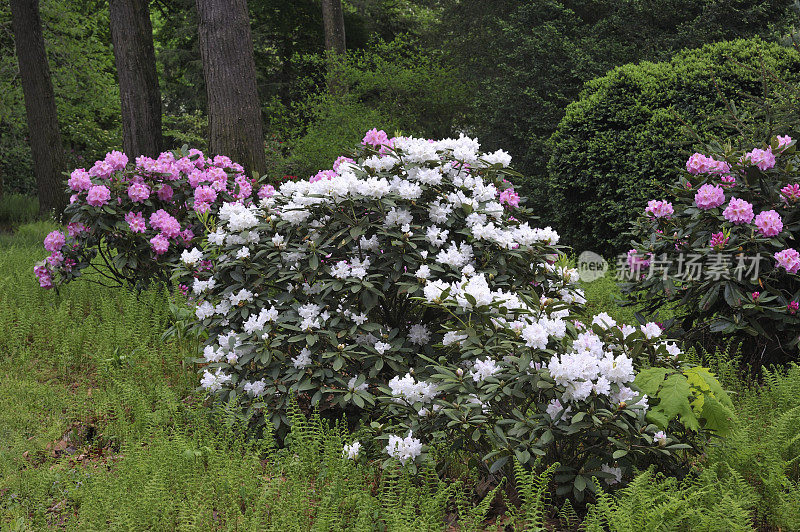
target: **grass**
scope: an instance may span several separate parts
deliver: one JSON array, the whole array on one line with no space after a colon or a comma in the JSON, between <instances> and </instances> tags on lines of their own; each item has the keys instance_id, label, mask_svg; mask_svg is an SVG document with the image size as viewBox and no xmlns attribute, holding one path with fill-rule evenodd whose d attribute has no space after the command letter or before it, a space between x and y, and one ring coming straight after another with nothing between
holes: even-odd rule
<instances>
[{"instance_id":1,"label":"grass","mask_svg":"<svg viewBox=\"0 0 800 532\"><path fill-rule=\"evenodd\" d=\"M525 528L555 530L800 530L800 366L767 373L762 386L742 382L733 370L735 355L722 350L702 357L735 393L739 426L727 440L718 442L697 460L694 473L682 481L643 471L628 488L602 497L580 517L570 505L548 503L547 475L517 472L516 479L482 496L475 495L481 472L471 471L458 478L442 478L428 467L414 477L397 467L382 471L377 464L342 460L341 445L352 438L345 429L295 414L289 446L278 450L271 438L249 440L233 414L208 403L196 390L198 379L194 366L186 361L197 346L160 338L170 320L167 294L155 290L138 294L77 282L57 293L40 290L30 269L43 255L41 240L53 225L41 222L21 226L15 234L0 236L0 530L515 530ZM591 310L608 312L621 322L635 323L631 308L618 308L614 280L605 278L585 286Z\"/></svg>"},{"instance_id":2,"label":"grass","mask_svg":"<svg viewBox=\"0 0 800 532\"><path fill-rule=\"evenodd\" d=\"M20 194L6 194L0 196L0 225L16 225L32 221L37 218L39 209L39 203L37 198Z\"/></svg>"}]
</instances>

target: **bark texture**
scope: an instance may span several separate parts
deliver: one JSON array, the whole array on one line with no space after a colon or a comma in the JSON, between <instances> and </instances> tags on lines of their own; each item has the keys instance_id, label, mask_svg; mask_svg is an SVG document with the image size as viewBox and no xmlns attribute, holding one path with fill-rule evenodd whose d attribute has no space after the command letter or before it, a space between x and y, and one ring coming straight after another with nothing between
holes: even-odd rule
<instances>
[{"instance_id":1,"label":"bark texture","mask_svg":"<svg viewBox=\"0 0 800 532\"><path fill-rule=\"evenodd\" d=\"M199 39L207 94L209 125L209 146L212 154L224 154L243 165L248 174L253 171L264 173L266 164L260 105L257 93L254 52L246 0L196 0L199 18Z\"/></svg>"},{"instance_id":2,"label":"bark texture","mask_svg":"<svg viewBox=\"0 0 800 532\"><path fill-rule=\"evenodd\" d=\"M327 83L329 91L334 94L341 94L346 92L339 56L343 56L346 52L345 28L341 0L322 0L322 8L325 45L328 61Z\"/></svg>"},{"instance_id":3,"label":"bark texture","mask_svg":"<svg viewBox=\"0 0 800 532\"><path fill-rule=\"evenodd\" d=\"M325 47L327 51L337 54L344 54L346 50L345 28L341 0L322 0L322 9L325 39Z\"/></svg>"},{"instance_id":4,"label":"bark texture","mask_svg":"<svg viewBox=\"0 0 800 532\"><path fill-rule=\"evenodd\" d=\"M161 100L157 77L153 39L148 0L110 0L110 8L109 15L113 48L119 83L122 117L124 152L132 159L139 155L155 157L163 150Z\"/></svg>"},{"instance_id":5,"label":"bark texture","mask_svg":"<svg viewBox=\"0 0 800 532\"><path fill-rule=\"evenodd\" d=\"M29 136L41 213L54 212L58 218L66 205L66 197L63 172L66 160L59 129L56 106L41 24L38 0L10 0L12 22L21 80L25 103Z\"/></svg>"}]
</instances>

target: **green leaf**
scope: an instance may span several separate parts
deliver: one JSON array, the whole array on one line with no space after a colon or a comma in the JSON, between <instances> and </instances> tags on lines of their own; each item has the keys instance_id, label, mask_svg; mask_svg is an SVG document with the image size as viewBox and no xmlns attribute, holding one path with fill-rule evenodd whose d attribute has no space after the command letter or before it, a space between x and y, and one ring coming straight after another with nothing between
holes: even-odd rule
<instances>
[{"instance_id":1,"label":"green leaf","mask_svg":"<svg viewBox=\"0 0 800 532\"><path fill-rule=\"evenodd\" d=\"M634 383L641 391L654 398L657 394L659 389L664 382L665 376L671 371L666 368L647 368L640 371L635 378Z\"/></svg>"},{"instance_id":2,"label":"green leaf","mask_svg":"<svg viewBox=\"0 0 800 532\"><path fill-rule=\"evenodd\" d=\"M689 400L691 393L691 389L687 378L682 374L673 374L666 379L658 394L659 402L655 409L662 412L669 420L679 417L682 423L688 428L695 431L700 428L699 423L691 407Z\"/></svg>"}]
</instances>

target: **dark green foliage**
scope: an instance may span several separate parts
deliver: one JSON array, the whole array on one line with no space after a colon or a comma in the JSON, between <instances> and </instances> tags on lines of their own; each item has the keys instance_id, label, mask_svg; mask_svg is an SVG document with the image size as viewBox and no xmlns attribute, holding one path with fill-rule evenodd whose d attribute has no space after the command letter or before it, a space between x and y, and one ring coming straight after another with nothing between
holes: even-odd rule
<instances>
[{"instance_id":1,"label":"dark green foliage","mask_svg":"<svg viewBox=\"0 0 800 532\"><path fill-rule=\"evenodd\" d=\"M741 0L677 0L668 2L656 0L501 0L489 2L464 2L456 0L443 0L438 32L444 48L460 71L462 79L473 88L467 125L488 150L503 148L510 152L519 171L534 178L523 191L536 206L544 207L545 197L541 184L551 152L547 142L562 117L567 104L578 96L583 83L619 65L644 60L666 60L678 50L697 47L720 40L779 34L797 20L792 0L772 0L764 2L749 2Z\"/></svg>"},{"instance_id":2,"label":"dark green foliage","mask_svg":"<svg viewBox=\"0 0 800 532\"><path fill-rule=\"evenodd\" d=\"M329 169L337 156L352 150L352 146L359 144L365 132L373 128L383 129L390 134L399 130L405 135L445 138L452 135L468 95L464 86L459 83L454 70L444 65L439 54L421 49L408 38L398 38L390 42L375 41L367 49L351 53L341 66L341 76L347 91L339 96L326 92L310 95L295 107L295 113L309 118L306 129L294 130L301 135L289 144L293 154L287 162L287 172L305 178L323 169ZM325 65L323 56L315 58L319 69L324 71Z\"/></svg>"},{"instance_id":3,"label":"dark green foliage","mask_svg":"<svg viewBox=\"0 0 800 532\"><path fill-rule=\"evenodd\" d=\"M764 67L790 82L800 81L800 52L758 40L736 40L679 53L669 62L626 65L588 83L577 102L571 104L551 140L547 195L554 224L568 243L578 250L591 249L607 256L628 250L629 238L626 234L630 221L643 211L648 199L659 198L668 183L673 182L699 139L704 142L731 132L723 122L729 102L744 108L755 105L753 98L764 95ZM694 133L685 128L685 124L692 124Z\"/></svg>"}]
</instances>

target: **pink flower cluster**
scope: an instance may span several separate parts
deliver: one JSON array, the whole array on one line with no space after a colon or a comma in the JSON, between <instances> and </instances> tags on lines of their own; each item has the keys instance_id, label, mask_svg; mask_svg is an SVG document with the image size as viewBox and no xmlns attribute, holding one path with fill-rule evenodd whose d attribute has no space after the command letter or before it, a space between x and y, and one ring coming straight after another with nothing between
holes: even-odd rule
<instances>
[{"instance_id":1,"label":"pink flower cluster","mask_svg":"<svg viewBox=\"0 0 800 532\"><path fill-rule=\"evenodd\" d=\"M674 213L674 209L672 203L661 200L650 200L646 209L645 208L645 213L651 215L656 218L669 218Z\"/></svg>"},{"instance_id":2,"label":"pink flower cluster","mask_svg":"<svg viewBox=\"0 0 800 532\"><path fill-rule=\"evenodd\" d=\"M150 187L143 183L135 182L129 186L128 191L128 195L131 200L135 203L142 203L149 198L151 192Z\"/></svg>"},{"instance_id":3,"label":"pink flower cluster","mask_svg":"<svg viewBox=\"0 0 800 532\"><path fill-rule=\"evenodd\" d=\"M705 184L699 188L697 193L695 195L695 202L698 208L704 210L708 210L719 206L723 204L725 200L724 192L721 186L717 185Z\"/></svg>"},{"instance_id":4,"label":"pink flower cluster","mask_svg":"<svg viewBox=\"0 0 800 532\"><path fill-rule=\"evenodd\" d=\"M709 245L712 249L716 249L718 250L722 249L729 239L729 237L722 232L719 232L712 234Z\"/></svg>"},{"instance_id":5,"label":"pink flower cluster","mask_svg":"<svg viewBox=\"0 0 800 532\"><path fill-rule=\"evenodd\" d=\"M263 185L259 190L257 194L259 198L263 199L272 197L276 192L275 186L267 184L269 185Z\"/></svg>"},{"instance_id":6,"label":"pink flower cluster","mask_svg":"<svg viewBox=\"0 0 800 532\"><path fill-rule=\"evenodd\" d=\"M66 241L64 234L60 231L52 231L45 237L44 242L44 246L47 251L54 252L60 251Z\"/></svg>"},{"instance_id":7,"label":"pink flower cluster","mask_svg":"<svg viewBox=\"0 0 800 532\"><path fill-rule=\"evenodd\" d=\"M695 153L686 161L686 171L694 175L711 173L720 174L726 173L730 171L730 165L724 161L719 161L700 153Z\"/></svg>"},{"instance_id":8,"label":"pink flower cluster","mask_svg":"<svg viewBox=\"0 0 800 532\"><path fill-rule=\"evenodd\" d=\"M723 217L730 222L736 225L745 223L749 223L753 220L754 214L752 204L744 200L733 197L723 212Z\"/></svg>"},{"instance_id":9,"label":"pink flower cluster","mask_svg":"<svg viewBox=\"0 0 800 532\"><path fill-rule=\"evenodd\" d=\"M782 151L786 149L792 142L793 139L790 136L786 135L784 136L778 136L776 137L777 143L778 143L777 148Z\"/></svg>"},{"instance_id":10,"label":"pink flower cluster","mask_svg":"<svg viewBox=\"0 0 800 532\"><path fill-rule=\"evenodd\" d=\"M781 193L787 200L794 201L800 200L800 184L795 183L793 184L789 184L785 186L781 189Z\"/></svg>"},{"instance_id":11,"label":"pink flower cluster","mask_svg":"<svg viewBox=\"0 0 800 532\"><path fill-rule=\"evenodd\" d=\"M315 175L309 178L309 182L313 183L319 181L326 179L329 180L338 175L334 170L321 170Z\"/></svg>"},{"instance_id":12,"label":"pink flower cluster","mask_svg":"<svg viewBox=\"0 0 800 532\"><path fill-rule=\"evenodd\" d=\"M149 220L151 227L161 232L149 240L156 255L161 255L166 252L169 246L169 239L173 239L181 235L181 226L177 219L162 209L160 209L151 215Z\"/></svg>"},{"instance_id":13,"label":"pink flower cluster","mask_svg":"<svg viewBox=\"0 0 800 532\"><path fill-rule=\"evenodd\" d=\"M756 166L761 170L764 171L774 167L776 163L776 159L770 147L765 150L755 148L744 156L744 161Z\"/></svg>"},{"instance_id":14,"label":"pink flower cluster","mask_svg":"<svg viewBox=\"0 0 800 532\"><path fill-rule=\"evenodd\" d=\"M95 185L90 187L87 195L86 202L90 205L97 207L100 207L106 204L111 198L110 189L104 185Z\"/></svg>"},{"instance_id":15,"label":"pink flower cluster","mask_svg":"<svg viewBox=\"0 0 800 532\"><path fill-rule=\"evenodd\" d=\"M369 145L374 147L383 146L389 145L390 143L388 136L385 131L374 128L368 131L362 141L362 145Z\"/></svg>"},{"instance_id":16,"label":"pink flower cluster","mask_svg":"<svg viewBox=\"0 0 800 532\"><path fill-rule=\"evenodd\" d=\"M344 163L349 163L353 164L356 162L351 158L343 156L339 156L334 162L332 166L332 168L334 172L338 172L340 166Z\"/></svg>"},{"instance_id":17,"label":"pink flower cluster","mask_svg":"<svg viewBox=\"0 0 800 532\"><path fill-rule=\"evenodd\" d=\"M643 256L638 254L637 250L632 249L627 252L627 263L629 267L632 271L638 271L648 267L650 264L650 260Z\"/></svg>"},{"instance_id":18,"label":"pink flower cluster","mask_svg":"<svg viewBox=\"0 0 800 532\"><path fill-rule=\"evenodd\" d=\"M776 266L784 268L788 272L794 274L800 270L800 254L795 248L788 248L774 254L774 258L776 259Z\"/></svg>"},{"instance_id":19,"label":"pink flower cluster","mask_svg":"<svg viewBox=\"0 0 800 532\"><path fill-rule=\"evenodd\" d=\"M769 237L777 236L783 229L783 223L779 213L774 210L770 210L768 211L764 211L758 214L755 218L754 223L758 228L762 235Z\"/></svg>"},{"instance_id":20,"label":"pink flower cluster","mask_svg":"<svg viewBox=\"0 0 800 532\"><path fill-rule=\"evenodd\" d=\"M499 194L498 199L501 204L505 204L511 207L515 208L519 207L521 197L511 187L504 190Z\"/></svg>"}]
</instances>

